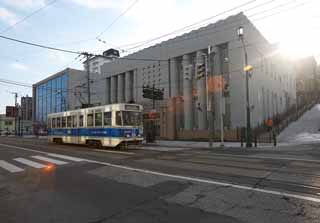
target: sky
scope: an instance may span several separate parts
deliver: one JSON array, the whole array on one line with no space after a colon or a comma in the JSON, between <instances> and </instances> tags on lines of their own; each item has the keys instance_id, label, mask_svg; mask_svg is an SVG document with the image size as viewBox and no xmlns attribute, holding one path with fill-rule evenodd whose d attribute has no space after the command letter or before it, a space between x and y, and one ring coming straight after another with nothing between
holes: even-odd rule
<instances>
[{"instance_id":1,"label":"sky","mask_svg":"<svg viewBox=\"0 0 320 223\"><path fill-rule=\"evenodd\" d=\"M0 0L0 35L36 43L70 50L100 53L109 48L119 48L126 51L121 54L131 53L140 48L129 50L130 44L147 40L175 30L248 2L252 3L216 17L200 25L205 25L243 11L266 38L272 43L278 43L287 54L300 56L315 55L320 62L320 0L258 0L254 1L244 0L113 0L57 0L39 12L22 22L18 22L33 12L51 2L50 0ZM0 38L0 78L31 84L35 83L67 67L83 69L81 61L75 59L75 55L38 48L6 40ZM18 92L20 96L31 95L31 89L26 87L19 87L0 83L0 113L5 113L5 105L14 105L14 96L11 92ZM143 46L143 48L183 33L183 31ZM116 21L112 26L109 25L133 3L135 3L133 7ZM105 30L106 30L99 38L107 43L99 42L96 37Z\"/></svg>"}]
</instances>

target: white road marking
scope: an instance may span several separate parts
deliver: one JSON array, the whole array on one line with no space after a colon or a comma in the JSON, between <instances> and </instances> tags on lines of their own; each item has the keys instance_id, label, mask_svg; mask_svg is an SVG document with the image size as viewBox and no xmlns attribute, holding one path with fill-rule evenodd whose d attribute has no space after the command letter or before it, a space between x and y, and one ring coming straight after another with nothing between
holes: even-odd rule
<instances>
[{"instance_id":1,"label":"white road marking","mask_svg":"<svg viewBox=\"0 0 320 223\"><path fill-rule=\"evenodd\" d=\"M131 152L117 151L106 150L98 149L94 149L94 151L104 152L108 153L121 154L129 155L133 155L136 153Z\"/></svg>"},{"instance_id":2,"label":"white road marking","mask_svg":"<svg viewBox=\"0 0 320 223\"><path fill-rule=\"evenodd\" d=\"M15 158L14 160L16 161L32 167L37 168L43 168L47 166L42 164L23 158Z\"/></svg>"},{"instance_id":3,"label":"white road marking","mask_svg":"<svg viewBox=\"0 0 320 223\"><path fill-rule=\"evenodd\" d=\"M256 188L248 186L238 185L239 184L226 183L217 181L198 178L183 176L179 175L162 173L163 172L152 171L144 169L134 168L126 166L118 165L105 162L101 162L92 160L87 160L88 162L95 163L117 168L149 174L167 177L173 178L181 180L194 181L192 182L204 183L228 187L240 189L252 191L264 193L276 195L289 197L304 200L320 203L320 199L319 198L311 197L295 194L278 191L263 189Z\"/></svg>"},{"instance_id":4,"label":"white road marking","mask_svg":"<svg viewBox=\"0 0 320 223\"><path fill-rule=\"evenodd\" d=\"M33 152L45 154L47 154L47 152L45 152L37 150L30 149L22 147L16 146L11 145L3 144L0 143L0 147L1 146L12 148L23 150Z\"/></svg>"},{"instance_id":5,"label":"white road marking","mask_svg":"<svg viewBox=\"0 0 320 223\"><path fill-rule=\"evenodd\" d=\"M63 158L61 159L69 160L77 162L85 161L87 160L71 156L63 155L52 153L47 153L47 155L58 158Z\"/></svg>"},{"instance_id":6,"label":"white road marking","mask_svg":"<svg viewBox=\"0 0 320 223\"><path fill-rule=\"evenodd\" d=\"M7 162L3 160L0 160L0 167L12 173L21 172L25 170L21 168Z\"/></svg>"},{"instance_id":7,"label":"white road marking","mask_svg":"<svg viewBox=\"0 0 320 223\"><path fill-rule=\"evenodd\" d=\"M44 161L55 164L59 165L63 165L68 163L64 161L63 161L50 158L41 156L32 156L32 158L38 159Z\"/></svg>"},{"instance_id":8,"label":"white road marking","mask_svg":"<svg viewBox=\"0 0 320 223\"><path fill-rule=\"evenodd\" d=\"M47 155L61 158L65 157L66 159L69 158L80 161L85 161L89 162L117 168L133 171L149 174L168 177L177 179L190 181L194 182L203 183L228 187L240 189L252 191L275 195L289 197L304 200L313 202L320 203L320 198L311 197L302 195L284 192L264 189L261 189L248 186L238 185L239 184L226 183L212 180L197 178L178 175L165 173L154 171L144 169L134 168L128 166L118 165L110 163L97 161L94 160L84 159L73 157L62 155L50 153L46 153L42 151L32 150L39 153L44 153ZM10 147L14 147L18 149L27 150L26 148L13 146L9 146ZM7 146L6 144L0 144L0 145Z\"/></svg>"}]
</instances>

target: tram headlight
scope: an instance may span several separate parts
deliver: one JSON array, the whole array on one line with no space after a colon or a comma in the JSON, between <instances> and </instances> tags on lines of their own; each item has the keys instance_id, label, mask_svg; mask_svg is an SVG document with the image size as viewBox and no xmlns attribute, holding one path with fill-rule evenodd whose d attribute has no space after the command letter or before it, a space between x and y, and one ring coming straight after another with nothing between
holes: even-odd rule
<instances>
[{"instance_id":1,"label":"tram headlight","mask_svg":"<svg viewBox=\"0 0 320 223\"><path fill-rule=\"evenodd\" d=\"M131 136L128 134L126 134L126 137L129 138Z\"/></svg>"}]
</instances>

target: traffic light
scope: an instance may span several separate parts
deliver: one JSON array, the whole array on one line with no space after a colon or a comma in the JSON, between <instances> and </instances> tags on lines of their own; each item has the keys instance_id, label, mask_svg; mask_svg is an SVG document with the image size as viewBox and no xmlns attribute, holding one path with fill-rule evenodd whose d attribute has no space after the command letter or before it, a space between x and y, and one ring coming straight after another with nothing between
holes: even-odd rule
<instances>
[{"instance_id":1,"label":"traffic light","mask_svg":"<svg viewBox=\"0 0 320 223\"><path fill-rule=\"evenodd\" d=\"M230 95L229 83L225 83L223 91L223 96L225 97L229 97Z\"/></svg>"},{"instance_id":2,"label":"traffic light","mask_svg":"<svg viewBox=\"0 0 320 223\"><path fill-rule=\"evenodd\" d=\"M187 65L183 67L183 69L184 79L189 80L191 80L191 73L192 65Z\"/></svg>"},{"instance_id":3,"label":"traffic light","mask_svg":"<svg viewBox=\"0 0 320 223\"><path fill-rule=\"evenodd\" d=\"M147 86L145 86L147 87L143 86L143 98L147 98L152 99L153 95L153 93L152 88L151 88Z\"/></svg>"},{"instance_id":4,"label":"traffic light","mask_svg":"<svg viewBox=\"0 0 320 223\"><path fill-rule=\"evenodd\" d=\"M205 76L206 69L205 68L205 64L203 63L198 63L196 66L197 72L197 76L196 74L197 79L199 79Z\"/></svg>"},{"instance_id":5,"label":"traffic light","mask_svg":"<svg viewBox=\"0 0 320 223\"><path fill-rule=\"evenodd\" d=\"M155 88L151 88L147 86L148 87L143 86L143 98L145 98L157 100L163 100L163 90L157 89Z\"/></svg>"}]
</instances>

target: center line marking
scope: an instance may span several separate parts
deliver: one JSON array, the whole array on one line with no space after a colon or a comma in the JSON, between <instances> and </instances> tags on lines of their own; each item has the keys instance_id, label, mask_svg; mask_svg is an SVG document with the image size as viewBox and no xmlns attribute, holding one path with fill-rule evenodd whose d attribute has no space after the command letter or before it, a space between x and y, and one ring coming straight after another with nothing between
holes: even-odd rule
<instances>
[{"instance_id":1,"label":"center line marking","mask_svg":"<svg viewBox=\"0 0 320 223\"><path fill-rule=\"evenodd\" d=\"M104 152L108 153L121 154L129 155L133 155L136 153L131 152L117 151L106 150L100 149L94 149L94 151Z\"/></svg>"}]
</instances>

